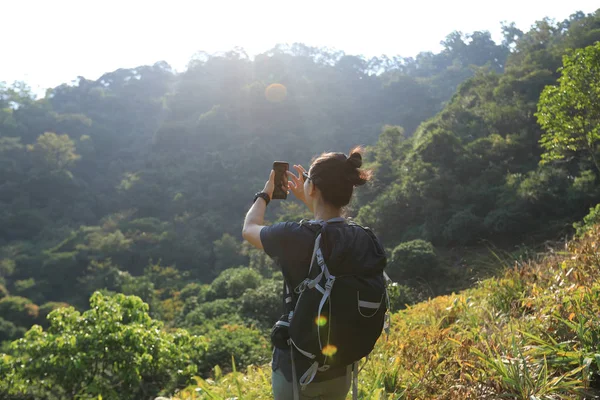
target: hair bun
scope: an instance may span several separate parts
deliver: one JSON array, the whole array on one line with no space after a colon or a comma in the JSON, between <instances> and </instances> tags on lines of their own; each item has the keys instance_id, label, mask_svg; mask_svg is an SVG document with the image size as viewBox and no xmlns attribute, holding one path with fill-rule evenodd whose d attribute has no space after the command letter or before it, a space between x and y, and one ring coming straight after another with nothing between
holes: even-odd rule
<instances>
[{"instance_id":1,"label":"hair bun","mask_svg":"<svg viewBox=\"0 0 600 400\"><path fill-rule=\"evenodd\" d=\"M349 157L347 158L346 162L354 168L357 169L361 167L362 165L362 157L358 149L354 149L351 153Z\"/></svg>"},{"instance_id":2,"label":"hair bun","mask_svg":"<svg viewBox=\"0 0 600 400\"><path fill-rule=\"evenodd\" d=\"M361 147L357 147L351 150L350 154L346 160L347 170L347 179L351 182L353 186L358 186L363 185L369 180L371 175L369 171L361 170L360 168L362 165L362 154L361 156L362 149Z\"/></svg>"}]
</instances>

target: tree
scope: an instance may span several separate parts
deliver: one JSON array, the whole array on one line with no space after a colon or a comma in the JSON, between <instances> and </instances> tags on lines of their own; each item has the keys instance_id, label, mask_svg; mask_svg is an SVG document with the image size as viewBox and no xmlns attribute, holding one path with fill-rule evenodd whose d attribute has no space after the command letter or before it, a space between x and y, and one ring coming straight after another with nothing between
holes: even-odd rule
<instances>
[{"instance_id":1,"label":"tree","mask_svg":"<svg viewBox=\"0 0 600 400\"><path fill-rule=\"evenodd\" d=\"M0 368L0 380L9 386L5 395L24 395L34 393L41 397L89 398L118 399L152 398L163 390L170 390L185 385L197 371L197 364L206 346L204 338L190 335L184 330L165 331L161 322L153 321L148 314L148 306L135 296L116 295L112 298L96 292L90 299L90 310L80 313L71 307L60 308L50 313L48 330L44 332L40 326L33 326L23 338L12 343L11 350L14 356L8 358L8 368ZM0 383L0 395L3 388Z\"/></svg>"},{"instance_id":2,"label":"tree","mask_svg":"<svg viewBox=\"0 0 600 400\"><path fill-rule=\"evenodd\" d=\"M574 157L583 153L600 174L600 162L598 158L598 146L600 142L600 42L576 51L571 55L563 57L563 65L558 85L546 87L542 93L538 106L537 118L539 123L546 132L540 142L545 151L541 158L543 163Z\"/></svg>"},{"instance_id":3,"label":"tree","mask_svg":"<svg viewBox=\"0 0 600 400\"><path fill-rule=\"evenodd\" d=\"M28 150L38 155L43 163L42 168L49 170L51 172L60 172L67 171L80 157L76 152L74 142L65 134L60 135L50 132L46 132L37 138L36 143L28 146Z\"/></svg>"}]
</instances>

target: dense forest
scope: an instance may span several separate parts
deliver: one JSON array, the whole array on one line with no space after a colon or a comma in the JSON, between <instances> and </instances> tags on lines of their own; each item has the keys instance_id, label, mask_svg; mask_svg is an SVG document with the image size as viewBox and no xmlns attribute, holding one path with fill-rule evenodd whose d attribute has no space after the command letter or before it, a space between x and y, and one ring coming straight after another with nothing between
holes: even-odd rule
<instances>
[{"instance_id":1,"label":"dense forest","mask_svg":"<svg viewBox=\"0 0 600 400\"><path fill-rule=\"evenodd\" d=\"M374 180L359 192L346 213L378 233L388 250L390 276L400 284L392 287L394 308L470 286L473 280L490 272L487 256L501 252L516 259L532 253L545 243L572 235L578 222L600 201L600 10L593 14L576 13L563 21L540 20L526 33L511 24L503 25L504 41L495 44L488 32L451 33L442 41L443 51L409 58L384 56L371 59L304 45L278 46L251 59L241 48L222 54L196 53L184 72L177 73L165 62L107 73L95 81L80 77L72 84L49 89L42 98L35 98L25 83L0 84L0 343L0 398L145 398L187 385L191 376L215 376L232 369L269 361L268 331L280 312L281 275L266 256L241 242L241 223L255 192L261 188L275 159L308 166L312 157L324 151L346 151L358 143L367 146L367 166L374 171ZM268 221L297 220L309 216L299 202L291 199L269 205ZM598 208L587 219L600 218ZM106 351L116 345L123 351Z\"/></svg>"}]
</instances>

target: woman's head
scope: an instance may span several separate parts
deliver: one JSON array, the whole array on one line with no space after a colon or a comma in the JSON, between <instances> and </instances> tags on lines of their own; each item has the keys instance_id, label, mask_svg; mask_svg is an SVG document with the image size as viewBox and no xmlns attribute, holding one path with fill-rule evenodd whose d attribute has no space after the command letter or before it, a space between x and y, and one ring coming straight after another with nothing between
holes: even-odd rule
<instances>
[{"instance_id":1,"label":"woman's head","mask_svg":"<svg viewBox=\"0 0 600 400\"><path fill-rule=\"evenodd\" d=\"M370 171L361 169L362 163L362 150L359 146L350 151L348 156L342 153L333 153L335 152L324 153L315 158L309 170L308 174L312 182L318 190L324 202L336 208L341 208L345 206L350 202L354 187L365 184L369 180L371 175ZM305 194L310 195L310 183L305 182Z\"/></svg>"}]
</instances>

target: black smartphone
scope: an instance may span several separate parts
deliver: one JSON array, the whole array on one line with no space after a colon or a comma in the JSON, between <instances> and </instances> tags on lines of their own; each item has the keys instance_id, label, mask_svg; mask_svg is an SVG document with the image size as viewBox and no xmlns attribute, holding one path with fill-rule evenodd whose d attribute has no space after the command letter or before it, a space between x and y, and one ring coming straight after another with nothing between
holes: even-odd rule
<instances>
[{"instance_id":1,"label":"black smartphone","mask_svg":"<svg viewBox=\"0 0 600 400\"><path fill-rule=\"evenodd\" d=\"M274 180L275 186L273 193L272 199L286 199L287 197L288 181L287 172L289 168L289 163L278 161L273 162L273 169L275 172L275 176Z\"/></svg>"}]
</instances>

